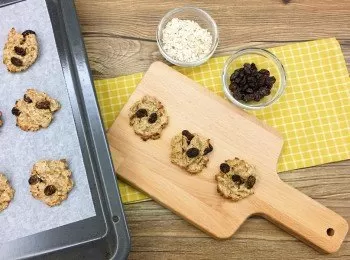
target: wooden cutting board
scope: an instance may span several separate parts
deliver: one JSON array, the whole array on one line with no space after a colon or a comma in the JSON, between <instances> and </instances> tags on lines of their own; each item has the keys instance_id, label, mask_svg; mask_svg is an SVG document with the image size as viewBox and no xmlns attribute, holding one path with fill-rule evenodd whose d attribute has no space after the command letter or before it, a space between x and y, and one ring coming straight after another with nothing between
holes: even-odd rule
<instances>
[{"instance_id":1,"label":"wooden cutting board","mask_svg":"<svg viewBox=\"0 0 350 260\"><path fill-rule=\"evenodd\" d=\"M222 239L230 238L248 217L256 213L265 217L314 247L330 253L338 250L348 230L348 223L334 212L281 181L276 172L277 161L283 145L283 139L278 132L193 81L160 62L154 62L108 132L108 138L116 172L122 179L153 197L152 198L212 236ZM203 135L211 139L214 150L209 156L210 160L207 168L197 175L191 175L170 162L170 139L184 129ZM219 165L227 159L236 157L243 159L255 166L258 178L255 187L255 194L235 203L220 196L217 192L214 176L219 170ZM169 113L169 125L163 130L161 138L157 140L142 141L139 136L135 135L128 119L129 108L146 94L155 96L163 103Z\"/></svg>"}]
</instances>

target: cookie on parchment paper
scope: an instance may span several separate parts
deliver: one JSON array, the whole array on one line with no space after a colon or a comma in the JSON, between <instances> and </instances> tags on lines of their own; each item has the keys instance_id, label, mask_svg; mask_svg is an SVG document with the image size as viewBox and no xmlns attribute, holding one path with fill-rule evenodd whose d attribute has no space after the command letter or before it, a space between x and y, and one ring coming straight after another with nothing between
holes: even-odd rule
<instances>
[{"instance_id":1,"label":"cookie on parchment paper","mask_svg":"<svg viewBox=\"0 0 350 260\"><path fill-rule=\"evenodd\" d=\"M250 165L246 162L236 157L232 160L227 160L220 165L220 172L214 176L217 182L217 191L224 197L230 199L234 201L238 201L245 198L254 193L254 188L256 181L256 177L254 173L254 167Z\"/></svg>"},{"instance_id":2,"label":"cookie on parchment paper","mask_svg":"<svg viewBox=\"0 0 350 260\"><path fill-rule=\"evenodd\" d=\"M16 116L16 123L18 127L25 131L36 131L42 128L47 128L50 124L53 118L53 114L60 109L60 105L58 101L50 97L44 92L40 92L34 89L28 89L24 95L22 99L17 100L15 105L12 110L12 114Z\"/></svg>"},{"instance_id":3,"label":"cookie on parchment paper","mask_svg":"<svg viewBox=\"0 0 350 260\"><path fill-rule=\"evenodd\" d=\"M18 33L13 27L8 34L8 39L4 47L3 54L3 62L7 67L8 71L13 72L18 72L23 71L29 68L36 60L38 56L39 50L38 44L35 32L31 30L27 30L22 33Z\"/></svg>"},{"instance_id":4,"label":"cookie on parchment paper","mask_svg":"<svg viewBox=\"0 0 350 260\"><path fill-rule=\"evenodd\" d=\"M4 174L0 173L0 213L8 207L10 203L14 196L15 191L14 190L11 186L8 180Z\"/></svg>"},{"instance_id":5,"label":"cookie on parchment paper","mask_svg":"<svg viewBox=\"0 0 350 260\"><path fill-rule=\"evenodd\" d=\"M171 145L171 154L170 156L171 162L179 166L184 169L188 172L193 174L201 172L207 165L209 159L208 154L213 151L213 147L210 143L210 139L207 138L195 133L191 134L188 130L184 130L172 138Z\"/></svg>"},{"instance_id":6,"label":"cookie on parchment paper","mask_svg":"<svg viewBox=\"0 0 350 260\"><path fill-rule=\"evenodd\" d=\"M166 111L162 103L154 97L146 95L142 99L138 101L130 108L129 115L129 122L131 127L132 125L134 132L142 138L142 140L146 141L149 139L159 139L162 131L168 123L168 116Z\"/></svg>"},{"instance_id":7,"label":"cookie on parchment paper","mask_svg":"<svg viewBox=\"0 0 350 260\"><path fill-rule=\"evenodd\" d=\"M60 160L45 160L39 161L35 163L32 169L30 178L29 178L28 182L30 186L30 191L33 197L45 203L50 207L59 205L63 201L67 199L69 193L72 189L74 185L72 178L72 173L69 168L67 161L64 159Z\"/></svg>"}]
</instances>

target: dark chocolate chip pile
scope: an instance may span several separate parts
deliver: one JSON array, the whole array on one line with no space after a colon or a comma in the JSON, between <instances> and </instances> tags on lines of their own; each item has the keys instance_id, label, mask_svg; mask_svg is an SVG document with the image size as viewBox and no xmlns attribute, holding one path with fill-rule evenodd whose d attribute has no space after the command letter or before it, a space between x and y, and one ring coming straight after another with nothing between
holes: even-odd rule
<instances>
[{"instance_id":1,"label":"dark chocolate chip pile","mask_svg":"<svg viewBox=\"0 0 350 260\"><path fill-rule=\"evenodd\" d=\"M229 89L235 99L245 101L243 102L256 101L260 101L264 97L270 95L272 86L276 81L275 77L273 76L270 77L270 73L267 69L262 69L259 71L254 63L245 63L243 67L235 70L233 74L230 77L231 85L230 83Z\"/></svg>"}]
</instances>

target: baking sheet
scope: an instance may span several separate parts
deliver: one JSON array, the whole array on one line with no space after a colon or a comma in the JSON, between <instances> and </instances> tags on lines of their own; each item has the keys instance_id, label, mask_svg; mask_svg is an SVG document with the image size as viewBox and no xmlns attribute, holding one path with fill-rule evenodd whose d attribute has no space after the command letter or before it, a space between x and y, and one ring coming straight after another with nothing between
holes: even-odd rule
<instances>
[{"instance_id":1,"label":"baking sheet","mask_svg":"<svg viewBox=\"0 0 350 260\"><path fill-rule=\"evenodd\" d=\"M6 66L0 63L0 109L3 113L4 124L0 129L0 171L6 174L16 192L14 198L7 209L0 213L0 228L1 232L0 243L6 242L95 216L95 212L80 148L69 99L61 66L57 51L48 11L44 0L29 0L1 8L0 9L0 49L4 46L9 31L13 26L19 31L30 29L36 31L39 43L40 53L37 62L25 72L12 74L7 71ZM37 161L43 159L61 159L66 158L69 163L75 185L68 197L60 206L50 208L40 201L33 198L29 190L28 180L33 164ZM34 88L45 92L54 98L58 99L62 107L54 116L54 120L47 129L42 129L37 132L24 132L15 126L17 120L10 112L17 99L21 98L28 88Z\"/></svg>"}]
</instances>

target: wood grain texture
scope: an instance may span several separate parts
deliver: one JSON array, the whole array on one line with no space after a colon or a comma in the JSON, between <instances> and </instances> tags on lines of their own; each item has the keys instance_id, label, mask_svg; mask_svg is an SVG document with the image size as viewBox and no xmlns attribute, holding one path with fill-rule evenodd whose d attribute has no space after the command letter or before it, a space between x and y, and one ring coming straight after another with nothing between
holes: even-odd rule
<instances>
[{"instance_id":1,"label":"wood grain texture","mask_svg":"<svg viewBox=\"0 0 350 260\"><path fill-rule=\"evenodd\" d=\"M161 62L155 62L150 67L109 130L107 135L116 171L121 178L150 195L154 199L202 230L216 238L223 239L230 238L247 218L253 215L261 215L277 224L307 243L325 252L332 253L338 250L348 230L348 224L343 218L280 180L276 171L277 161L283 145L283 138L274 130L247 113L238 108ZM191 175L169 162L169 148L172 138L185 128L191 132L205 134L210 137L214 152L209 155L210 161L207 168L197 175ZM218 195L214 176L218 171L218 166L227 159L231 159L236 156L246 160L254 166L258 177L254 194L241 201L234 203ZM155 96L165 104L171 120L159 140L144 142L135 134L129 124L129 109L136 102L146 95ZM328 228L332 230L332 236L327 235Z\"/></svg>"},{"instance_id":2,"label":"wood grain texture","mask_svg":"<svg viewBox=\"0 0 350 260\"><path fill-rule=\"evenodd\" d=\"M346 0L325 0L321 1L307 0L292 0L285 4L279 0L251 0L247 1L235 0L205 1L149 0L136 1L128 0L76 0L76 5L94 78L108 78L146 70L153 61L162 60L155 42L155 29L160 18L171 8L191 4L206 9L215 19L220 29L220 43L215 55L227 54L240 47L249 46L272 47L298 41L312 40L324 37L335 37L339 40L349 69L350 65L350 2ZM154 202L125 205L132 241L131 259L240 259L239 255L244 255L245 259L350 259L350 239L348 235L340 250L335 254L323 255L303 244L263 219L255 217L247 221L238 231L232 240L216 241ZM280 174L281 178L292 186L343 216L350 223L350 161L346 161ZM256 28L262 27L267 28L262 32Z\"/></svg>"}]
</instances>

